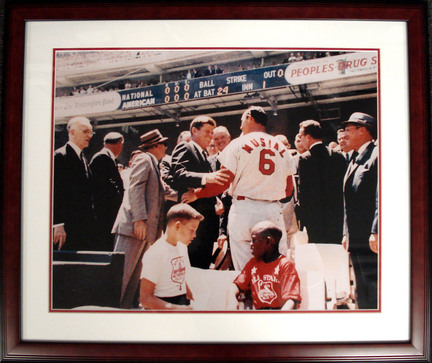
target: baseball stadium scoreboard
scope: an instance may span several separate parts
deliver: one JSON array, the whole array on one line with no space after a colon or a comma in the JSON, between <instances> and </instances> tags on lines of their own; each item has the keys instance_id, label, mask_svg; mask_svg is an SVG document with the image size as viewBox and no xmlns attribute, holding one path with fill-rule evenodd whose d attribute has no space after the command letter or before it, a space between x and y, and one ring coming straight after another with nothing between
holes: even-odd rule
<instances>
[{"instance_id":1,"label":"baseball stadium scoreboard","mask_svg":"<svg viewBox=\"0 0 432 363\"><path fill-rule=\"evenodd\" d=\"M127 109L174 102L188 101L217 96L224 96L236 93L250 92L277 87L286 86L285 73L286 65L284 65L229 73L173 82L131 90L119 91L122 103L120 109Z\"/></svg>"},{"instance_id":2,"label":"baseball stadium scoreboard","mask_svg":"<svg viewBox=\"0 0 432 363\"><path fill-rule=\"evenodd\" d=\"M289 64L284 64L219 74L190 79L182 80L144 87L92 94L67 97L58 97L55 101L55 117L57 118L80 115L87 115L117 111L124 111L166 104L191 101L216 97L221 97L241 93L254 92L277 88L356 76L377 73L378 69L378 57L377 52L365 51L302 61Z\"/></svg>"}]
</instances>

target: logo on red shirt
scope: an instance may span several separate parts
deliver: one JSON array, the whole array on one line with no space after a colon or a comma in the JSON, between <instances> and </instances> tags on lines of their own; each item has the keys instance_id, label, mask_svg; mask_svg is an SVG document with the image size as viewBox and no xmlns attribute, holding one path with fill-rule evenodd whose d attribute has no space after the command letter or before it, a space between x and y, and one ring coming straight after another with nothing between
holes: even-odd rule
<instances>
[{"instance_id":1,"label":"logo on red shirt","mask_svg":"<svg viewBox=\"0 0 432 363\"><path fill-rule=\"evenodd\" d=\"M265 282L261 280L257 282L258 292L258 297L261 301L265 303L270 304L276 299L277 295L273 288L273 286L272 282Z\"/></svg>"}]
</instances>

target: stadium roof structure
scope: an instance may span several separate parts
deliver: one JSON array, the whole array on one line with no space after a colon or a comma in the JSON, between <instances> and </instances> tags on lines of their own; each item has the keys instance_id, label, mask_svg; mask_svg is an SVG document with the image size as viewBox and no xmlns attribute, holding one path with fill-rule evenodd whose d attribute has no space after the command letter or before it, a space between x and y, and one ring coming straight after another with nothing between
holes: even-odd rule
<instances>
[{"instance_id":1,"label":"stadium roof structure","mask_svg":"<svg viewBox=\"0 0 432 363\"><path fill-rule=\"evenodd\" d=\"M97 128L107 128L115 126L128 126L168 122L176 122L189 121L198 114L205 114L214 117L219 117L240 114L251 104L262 106L267 111L277 115L278 110L308 106L312 106L322 115L322 119L330 119L339 117L332 114L332 105L347 101L377 98L378 91L377 68L377 59L373 60L374 52L343 55L303 61L299 63L289 64L282 62L275 64L266 64L265 60L287 57L293 50L203 50L118 50L88 51L80 55L78 51L70 56L59 56L56 65L56 87L74 86L136 77L155 76L163 77L170 73L181 72L185 73L192 68L204 68L209 65L227 66L238 63L256 62L252 69L231 72L189 80L184 79L136 89L100 93L95 95L82 95L66 97L56 97L56 110L55 121L56 125L66 124L68 119L73 114L64 113L65 109L72 109L71 102L82 102L81 112L97 124ZM117 107L112 108L94 107L86 107L91 103L115 103ZM296 72L304 72L298 81L292 81L288 71L288 66L292 76ZM158 102L157 93L161 93L162 100ZM111 95L111 100L105 99Z\"/></svg>"}]
</instances>

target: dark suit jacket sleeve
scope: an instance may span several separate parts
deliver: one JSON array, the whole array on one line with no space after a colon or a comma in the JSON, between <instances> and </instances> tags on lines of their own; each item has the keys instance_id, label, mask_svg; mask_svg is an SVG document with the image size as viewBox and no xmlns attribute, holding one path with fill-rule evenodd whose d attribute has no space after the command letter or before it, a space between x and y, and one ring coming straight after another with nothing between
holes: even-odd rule
<instances>
[{"instance_id":1,"label":"dark suit jacket sleeve","mask_svg":"<svg viewBox=\"0 0 432 363\"><path fill-rule=\"evenodd\" d=\"M90 165L93 177L94 203L100 215L108 214L112 210L117 209L120 207L122 200L124 191L122 179L113 160L108 155L102 154L98 154L92 161Z\"/></svg>"},{"instance_id":2,"label":"dark suit jacket sleeve","mask_svg":"<svg viewBox=\"0 0 432 363\"><path fill-rule=\"evenodd\" d=\"M190 144L186 143L181 143L176 146L173 152L171 164L171 174L173 178L173 185L174 189L183 191L189 188L197 188L203 186L201 184L203 176L207 174L206 172L191 171L194 170L198 170L202 169L202 166L194 153Z\"/></svg>"},{"instance_id":3,"label":"dark suit jacket sleeve","mask_svg":"<svg viewBox=\"0 0 432 363\"><path fill-rule=\"evenodd\" d=\"M64 189L67 184L67 167L65 159L65 155L58 152L56 152L54 156L54 192L53 201L54 205L53 216L53 221L54 225L66 222L66 214L68 206L67 203L67 198L64 197L67 195L67 191Z\"/></svg>"},{"instance_id":4,"label":"dark suit jacket sleeve","mask_svg":"<svg viewBox=\"0 0 432 363\"><path fill-rule=\"evenodd\" d=\"M378 194L378 183L377 186L375 203L375 213L373 222L372 227L371 234L377 234L378 232L378 205L379 201Z\"/></svg>"},{"instance_id":5,"label":"dark suit jacket sleeve","mask_svg":"<svg viewBox=\"0 0 432 363\"><path fill-rule=\"evenodd\" d=\"M113 162L108 156L104 155L100 155L92 159L90 165L93 177L93 181L94 181L96 185L100 185L100 183L106 183L111 177L112 171L112 167L115 167Z\"/></svg>"},{"instance_id":6,"label":"dark suit jacket sleeve","mask_svg":"<svg viewBox=\"0 0 432 363\"><path fill-rule=\"evenodd\" d=\"M100 195L103 200L104 194L106 197L108 192L112 196L116 196L116 202L120 204L123 196L124 189L122 180L117 168L113 160L109 156L105 155L100 155L93 159L90 166L92 171L94 184L96 189L95 193Z\"/></svg>"},{"instance_id":7,"label":"dark suit jacket sleeve","mask_svg":"<svg viewBox=\"0 0 432 363\"><path fill-rule=\"evenodd\" d=\"M171 186L172 184L172 176L170 172L171 164L171 157L167 157L166 155L160 162L160 173L163 181L169 185Z\"/></svg>"},{"instance_id":8,"label":"dark suit jacket sleeve","mask_svg":"<svg viewBox=\"0 0 432 363\"><path fill-rule=\"evenodd\" d=\"M219 234L221 235L223 234L227 236L228 234L228 227L227 229L229 212L232 204L232 198L227 191L225 191L220 198L224 206L224 212L220 217L220 227Z\"/></svg>"}]
</instances>

